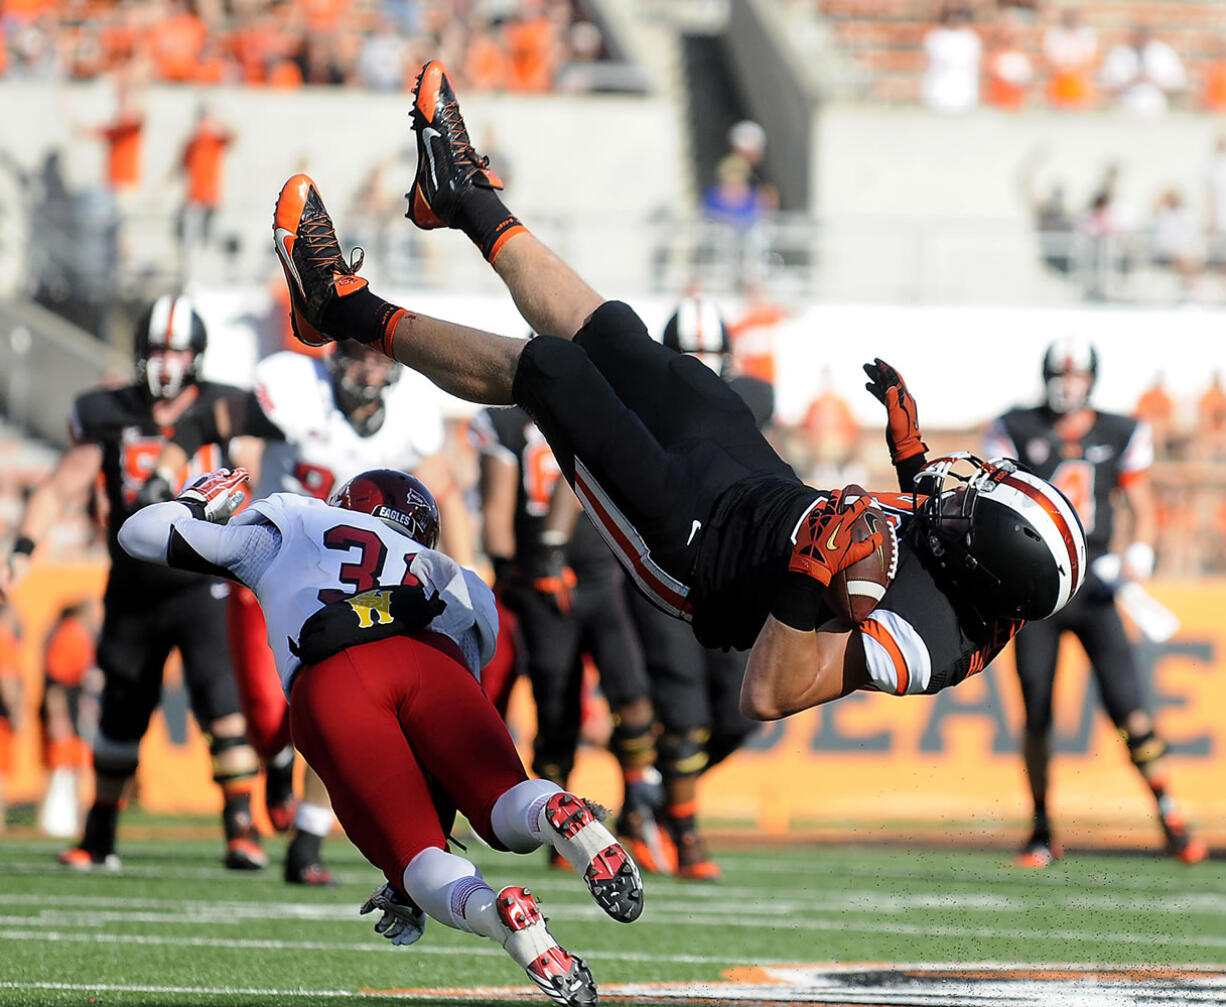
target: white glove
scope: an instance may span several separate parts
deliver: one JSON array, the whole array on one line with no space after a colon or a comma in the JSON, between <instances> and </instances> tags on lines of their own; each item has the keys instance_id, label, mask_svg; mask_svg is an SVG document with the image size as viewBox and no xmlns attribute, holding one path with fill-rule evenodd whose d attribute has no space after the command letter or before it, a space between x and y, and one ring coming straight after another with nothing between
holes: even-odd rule
<instances>
[{"instance_id":1,"label":"white glove","mask_svg":"<svg viewBox=\"0 0 1226 1007\"><path fill-rule=\"evenodd\" d=\"M196 518L215 523L224 523L241 507L247 496L244 486L249 476L245 468L239 467L232 470L223 468L200 477L177 495L176 500L188 506Z\"/></svg>"},{"instance_id":2,"label":"white glove","mask_svg":"<svg viewBox=\"0 0 1226 1007\"><path fill-rule=\"evenodd\" d=\"M426 921L426 914L410 900L396 892L390 885L385 884L373 892L360 908L359 912L364 915L376 910L381 910L383 914L373 929L395 945L408 946L422 938Z\"/></svg>"}]
</instances>

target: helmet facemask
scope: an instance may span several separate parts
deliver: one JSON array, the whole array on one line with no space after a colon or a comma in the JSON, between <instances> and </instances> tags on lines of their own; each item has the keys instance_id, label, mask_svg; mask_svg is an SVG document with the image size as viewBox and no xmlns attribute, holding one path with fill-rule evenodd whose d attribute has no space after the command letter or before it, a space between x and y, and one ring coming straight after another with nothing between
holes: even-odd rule
<instances>
[{"instance_id":1,"label":"helmet facemask","mask_svg":"<svg viewBox=\"0 0 1226 1007\"><path fill-rule=\"evenodd\" d=\"M389 389L399 380L400 370L394 361L371 349L360 344L341 343L328 359L334 397L337 406L361 437L371 436L381 428L386 415L385 397Z\"/></svg>"}]
</instances>

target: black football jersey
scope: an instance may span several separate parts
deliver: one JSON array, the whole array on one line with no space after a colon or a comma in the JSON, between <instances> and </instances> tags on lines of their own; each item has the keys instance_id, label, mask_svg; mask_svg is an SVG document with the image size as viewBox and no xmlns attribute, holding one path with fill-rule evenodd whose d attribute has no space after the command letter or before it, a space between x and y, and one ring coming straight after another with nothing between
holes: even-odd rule
<instances>
[{"instance_id":1,"label":"black football jersey","mask_svg":"<svg viewBox=\"0 0 1226 1007\"><path fill-rule=\"evenodd\" d=\"M472 440L480 452L501 455L518 466L519 478L514 525L517 551L515 561L526 567L538 545L540 529L549 511L553 493L561 471L547 442L528 414L518 406L483 409L472 421ZM611 569L616 561L585 512L577 522L567 550L568 562L577 575Z\"/></svg>"},{"instance_id":2,"label":"black football jersey","mask_svg":"<svg viewBox=\"0 0 1226 1007\"><path fill-rule=\"evenodd\" d=\"M103 450L102 473L109 508L107 541L112 563L110 576L112 585L119 583L141 589L155 590L200 583L199 575L143 562L128 555L118 544L118 530L128 516L136 510L136 497L153 470L163 444L171 431L155 424L147 391L143 385L133 384L116 389L98 389L83 393L75 400L70 425L73 438L77 443L97 443ZM201 446L189 462L180 484L225 464L220 445L212 443ZM198 404L206 405L237 391L234 387L200 381Z\"/></svg>"},{"instance_id":3,"label":"black football jersey","mask_svg":"<svg viewBox=\"0 0 1226 1007\"><path fill-rule=\"evenodd\" d=\"M745 480L731 487L717 503L698 552L690 584L694 633L705 646L742 649L751 647L767 617L787 569L794 528L813 503L825 494L796 480L769 476ZM895 679L905 685L921 680L923 686L909 691L938 692L983 669L1022 625L1005 619L984 624L949 583L938 581L914 539L913 497L900 493L873 493L875 499L897 529L900 553L897 573L864 629L866 650L876 647L893 662ZM818 625L835 615L830 609L819 612Z\"/></svg>"},{"instance_id":4,"label":"black football jersey","mask_svg":"<svg viewBox=\"0 0 1226 1007\"><path fill-rule=\"evenodd\" d=\"M1043 407L1013 409L991 424L984 445L989 455L1014 457L1062 491L1076 509L1085 529L1089 563L1109 550L1114 513L1113 491L1149 468L1153 459L1152 437L1148 424L1120 414L1098 412L1090 429L1079 439L1065 439L1054 430L1058 417Z\"/></svg>"}]
</instances>

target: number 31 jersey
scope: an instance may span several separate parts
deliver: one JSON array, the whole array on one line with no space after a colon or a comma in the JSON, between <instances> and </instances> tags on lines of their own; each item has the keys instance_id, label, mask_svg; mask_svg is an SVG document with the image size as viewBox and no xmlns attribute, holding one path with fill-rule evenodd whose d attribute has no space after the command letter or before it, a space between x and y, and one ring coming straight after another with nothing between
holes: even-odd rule
<instances>
[{"instance_id":1,"label":"number 31 jersey","mask_svg":"<svg viewBox=\"0 0 1226 1007\"><path fill-rule=\"evenodd\" d=\"M1153 461L1152 435L1148 424L1120 414L1097 412L1089 429L1079 438L1064 438L1055 430L1055 417L1043 407L1014 409L993 422L985 436L985 449L990 457L1005 456L1016 458L1063 492L1078 512L1086 532L1089 562L1109 551L1113 520L1112 493L1147 472Z\"/></svg>"},{"instance_id":2,"label":"number 31 jersey","mask_svg":"<svg viewBox=\"0 0 1226 1007\"><path fill-rule=\"evenodd\" d=\"M269 640L283 686L287 688L300 663L290 650L290 640L297 641L303 623L323 605L382 585L421 584L428 593L436 589L448 607L430 623L430 629L448 636L460 646L470 670L479 678L480 669L493 657L499 623L491 589L475 574L444 554L421 545L373 516L330 506L315 498L282 492L254 502L237 521L250 524L260 514L280 531L281 541L277 553L252 586L264 612Z\"/></svg>"}]
</instances>

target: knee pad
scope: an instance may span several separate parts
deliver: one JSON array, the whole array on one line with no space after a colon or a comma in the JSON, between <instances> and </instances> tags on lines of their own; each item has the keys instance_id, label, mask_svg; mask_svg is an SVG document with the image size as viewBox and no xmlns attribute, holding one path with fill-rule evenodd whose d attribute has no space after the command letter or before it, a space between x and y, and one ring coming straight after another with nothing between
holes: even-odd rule
<instances>
[{"instance_id":1,"label":"knee pad","mask_svg":"<svg viewBox=\"0 0 1226 1007\"><path fill-rule=\"evenodd\" d=\"M650 720L640 724L628 724L619 718L615 718L613 730L610 739L610 746L622 769L640 769L655 763L657 757L655 724Z\"/></svg>"},{"instance_id":2,"label":"knee pad","mask_svg":"<svg viewBox=\"0 0 1226 1007\"><path fill-rule=\"evenodd\" d=\"M1162 739L1158 738L1153 730L1137 735L1132 735L1126 729L1121 731L1127 745L1132 763L1140 769L1162 758L1168 752L1168 747Z\"/></svg>"},{"instance_id":3,"label":"knee pad","mask_svg":"<svg viewBox=\"0 0 1226 1007\"><path fill-rule=\"evenodd\" d=\"M93 759L95 771L99 776L108 777L120 780L126 779L136 771L139 755L139 740L124 741L114 740L99 730L95 734L93 749Z\"/></svg>"},{"instance_id":4,"label":"knee pad","mask_svg":"<svg viewBox=\"0 0 1226 1007\"><path fill-rule=\"evenodd\" d=\"M665 780L699 775L707 767L709 760L707 748L710 732L704 728L692 728L681 734L667 732L660 737L657 765Z\"/></svg>"},{"instance_id":5,"label":"knee pad","mask_svg":"<svg viewBox=\"0 0 1226 1007\"><path fill-rule=\"evenodd\" d=\"M241 783L254 778L258 772L258 761L244 736L211 737L209 743L214 782L224 787ZM241 753L237 749L247 749Z\"/></svg>"}]
</instances>

